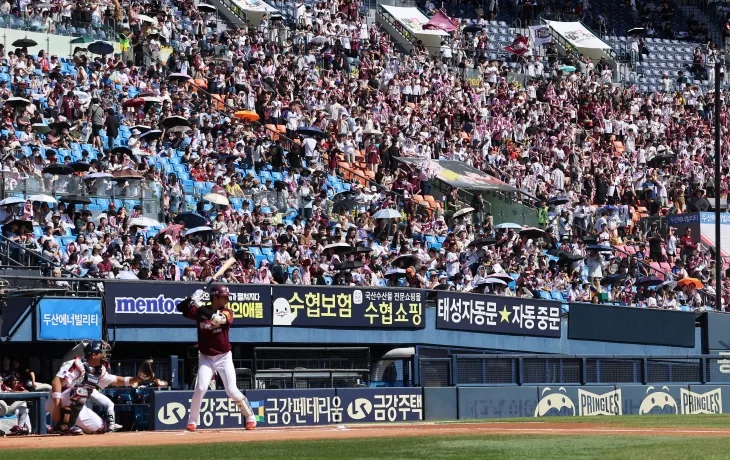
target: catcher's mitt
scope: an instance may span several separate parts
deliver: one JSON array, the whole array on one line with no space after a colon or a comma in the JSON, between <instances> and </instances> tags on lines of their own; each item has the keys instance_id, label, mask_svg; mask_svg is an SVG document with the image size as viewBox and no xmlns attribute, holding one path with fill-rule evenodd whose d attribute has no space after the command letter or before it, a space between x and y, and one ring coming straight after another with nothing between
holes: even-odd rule
<instances>
[{"instance_id":1,"label":"catcher's mitt","mask_svg":"<svg viewBox=\"0 0 730 460\"><path fill-rule=\"evenodd\" d=\"M167 387L169 383L156 377L152 368L153 359L149 359L141 363L139 367L137 373L137 377L141 381L132 386L137 387L141 384L148 386Z\"/></svg>"},{"instance_id":2,"label":"catcher's mitt","mask_svg":"<svg viewBox=\"0 0 730 460\"><path fill-rule=\"evenodd\" d=\"M154 380L155 376L152 366L153 360L149 359L142 362L138 368L137 377L142 381L149 381Z\"/></svg>"}]
</instances>

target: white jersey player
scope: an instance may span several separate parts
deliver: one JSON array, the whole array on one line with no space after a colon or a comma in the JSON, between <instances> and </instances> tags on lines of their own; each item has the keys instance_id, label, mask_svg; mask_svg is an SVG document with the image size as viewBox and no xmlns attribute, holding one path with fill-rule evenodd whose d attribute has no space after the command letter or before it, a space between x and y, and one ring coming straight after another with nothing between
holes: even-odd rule
<instances>
[{"instance_id":1,"label":"white jersey player","mask_svg":"<svg viewBox=\"0 0 730 460\"><path fill-rule=\"evenodd\" d=\"M109 386L127 386L136 385L141 380L137 377L123 377L110 374L103 365L109 345L101 341L92 341L84 347L85 357L73 359L65 362L51 383L52 389L51 397L46 404L46 410L51 413L55 431L61 434L103 433L107 431L107 423L86 405L92 391L96 389L103 389Z\"/></svg>"}]
</instances>

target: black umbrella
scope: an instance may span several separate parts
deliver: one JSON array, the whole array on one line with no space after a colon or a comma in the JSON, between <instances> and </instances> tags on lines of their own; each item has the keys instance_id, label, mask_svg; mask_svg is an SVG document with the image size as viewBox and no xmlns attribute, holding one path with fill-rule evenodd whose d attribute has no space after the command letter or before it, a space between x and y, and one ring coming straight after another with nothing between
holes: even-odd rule
<instances>
[{"instance_id":1,"label":"black umbrella","mask_svg":"<svg viewBox=\"0 0 730 460\"><path fill-rule=\"evenodd\" d=\"M41 172L45 174L58 175L70 175L74 174L75 170L70 166L63 164L56 164L45 167Z\"/></svg>"},{"instance_id":2,"label":"black umbrella","mask_svg":"<svg viewBox=\"0 0 730 460\"><path fill-rule=\"evenodd\" d=\"M144 139L146 141L150 142L154 140L159 139L162 135L162 131L154 129L148 131L141 135L139 136L140 140Z\"/></svg>"},{"instance_id":3,"label":"black umbrella","mask_svg":"<svg viewBox=\"0 0 730 460\"><path fill-rule=\"evenodd\" d=\"M564 196L557 196L559 197L555 197L548 200L547 203L551 205L559 205L564 204L569 202L570 200L568 197Z\"/></svg>"},{"instance_id":4,"label":"black umbrella","mask_svg":"<svg viewBox=\"0 0 730 460\"><path fill-rule=\"evenodd\" d=\"M369 247L363 246L358 246L348 251L348 254L354 254L369 253L373 251L373 249Z\"/></svg>"},{"instance_id":5,"label":"black umbrella","mask_svg":"<svg viewBox=\"0 0 730 460\"><path fill-rule=\"evenodd\" d=\"M27 220L19 219L15 219L7 224L3 225L10 229L13 225L18 225L19 227L24 229L28 232L32 233L33 231L33 225L31 221Z\"/></svg>"},{"instance_id":6,"label":"black umbrella","mask_svg":"<svg viewBox=\"0 0 730 460\"><path fill-rule=\"evenodd\" d=\"M65 195L58 200L61 202L72 204L77 204L86 205L91 204L91 199L85 196L79 195Z\"/></svg>"},{"instance_id":7,"label":"black umbrella","mask_svg":"<svg viewBox=\"0 0 730 460\"><path fill-rule=\"evenodd\" d=\"M520 231L519 233L521 236L525 236L529 238L540 238L545 236L545 232L544 230L532 227L528 227Z\"/></svg>"},{"instance_id":8,"label":"black umbrella","mask_svg":"<svg viewBox=\"0 0 730 460\"><path fill-rule=\"evenodd\" d=\"M451 286L447 284L440 284L433 287L433 290L451 290Z\"/></svg>"},{"instance_id":9,"label":"black umbrella","mask_svg":"<svg viewBox=\"0 0 730 460\"><path fill-rule=\"evenodd\" d=\"M139 131L141 135L142 134L145 133L151 129L149 126L143 125L136 125L131 127L130 131L135 129Z\"/></svg>"},{"instance_id":10,"label":"black umbrella","mask_svg":"<svg viewBox=\"0 0 730 460\"><path fill-rule=\"evenodd\" d=\"M402 255L394 259L391 263L392 267L397 268L419 267L422 261L414 255L405 254L407 255Z\"/></svg>"},{"instance_id":11,"label":"black umbrella","mask_svg":"<svg viewBox=\"0 0 730 460\"><path fill-rule=\"evenodd\" d=\"M175 223L179 223L184 225L186 229L198 227L205 226L207 225L207 221L204 217L197 213L189 212L184 213L180 213L173 219Z\"/></svg>"},{"instance_id":12,"label":"black umbrella","mask_svg":"<svg viewBox=\"0 0 730 460\"><path fill-rule=\"evenodd\" d=\"M579 261L583 259L583 256L575 254L568 254L564 257L560 257L558 261L558 265L569 265L575 262Z\"/></svg>"},{"instance_id":13,"label":"black umbrella","mask_svg":"<svg viewBox=\"0 0 730 460\"><path fill-rule=\"evenodd\" d=\"M626 275L618 274L611 274L601 279L601 284L605 286L614 285L622 282L626 279Z\"/></svg>"},{"instance_id":14,"label":"black umbrella","mask_svg":"<svg viewBox=\"0 0 730 460\"><path fill-rule=\"evenodd\" d=\"M97 41L92 43L87 46L88 51L94 54L100 55L104 56L105 55L113 54L115 48L111 44L101 41Z\"/></svg>"},{"instance_id":15,"label":"black umbrella","mask_svg":"<svg viewBox=\"0 0 730 460\"><path fill-rule=\"evenodd\" d=\"M611 246L596 244L592 245L590 245L585 248L588 250L602 252L611 252L614 250Z\"/></svg>"},{"instance_id":16,"label":"black umbrella","mask_svg":"<svg viewBox=\"0 0 730 460\"><path fill-rule=\"evenodd\" d=\"M334 266L334 270L338 271L345 270L350 270L360 268L364 266L364 264L360 261L346 261L341 264L337 265Z\"/></svg>"},{"instance_id":17,"label":"black umbrella","mask_svg":"<svg viewBox=\"0 0 730 460\"><path fill-rule=\"evenodd\" d=\"M57 130L57 131L61 131L64 129L69 129L72 127L71 126L68 122L64 121L57 121L55 122L50 124L49 127L50 127Z\"/></svg>"},{"instance_id":18,"label":"black umbrella","mask_svg":"<svg viewBox=\"0 0 730 460\"><path fill-rule=\"evenodd\" d=\"M587 245L595 245L597 244L597 240L595 237L591 236L586 236L582 238L582 241Z\"/></svg>"},{"instance_id":19,"label":"black umbrella","mask_svg":"<svg viewBox=\"0 0 730 460\"><path fill-rule=\"evenodd\" d=\"M664 153L655 156L651 158L648 162L648 166L654 167L658 166L664 163L673 163L676 159L676 155L672 153Z\"/></svg>"},{"instance_id":20,"label":"black umbrella","mask_svg":"<svg viewBox=\"0 0 730 460\"><path fill-rule=\"evenodd\" d=\"M646 276L648 277L643 277L638 279L636 284L638 285L636 286L645 286L643 287L656 286L662 284L664 280L658 277L654 276Z\"/></svg>"},{"instance_id":21,"label":"black umbrella","mask_svg":"<svg viewBox=\"0 0 730 460\"><path fill-rule=\"evenodd\" d=\"M22 48L34 47L38 45L39 44L35 41L31 39L27 38L22 38L24 39L19 39L14 41L12 44L13 47Z\"/></svg>"},{"instance_id":22,"label":"black umbrella","mask_svg":"<svg viewBox=\"0 0 730 460\"><path fill-rule=\"evenodd\" d=\"M119 146L112 149L112 153L120 153L124 154L131 155L133 154L131 149L129 147L123 146Z\"/></svg>"},{"instance_id":23,"label":"black umbrella","mask_svg":"<svg viewBox=\"0 0 730 460\"><path fill-rule=\"evenodd\" d=\"M471 242L470 242L468 246L481 247L486 245L490 245L495 244L497 240L494 238L488 237L484 237L486 238L480 238L476 239Z\"/></svg>"},{"instance_id":24,"label":"black umbrella","mask_svg":"<svg viewBox=\"0 0 730 460\"><path fill-rule=\"evenodd\" d=\"M483 26L476 24L470 24L465 27L464 26L463 32L466 33L477 33L483 30Z\"/></svg>"},{"instance_id":25,"label":"black umbrella","mask_svg":"<svg viewBox=\"0 0 730 460\"><path fill-rule=\"evenodd\" d=\"M320 129L315 127L302 127L297 130L298 133L305 136L317 137L317 136L321 137L325 137L325 133Z\"/></svg>"},{"instance_id":26,"label":"black umbrella","mask_svg":"<svg viewBox=\"0 0 730 460\"><path fill-rule=\"evenodd\" d=\"M495 273L487 275L488 278L495 278L504 281L509 284L510 283L514 281L515 281L509 274L502 272L498 273Z\"/></svg>"},{"instance_id":27,"label":"black umbrella","mask_svg":"<svg viewBox=\"0 0 730 460\"><path fill-rule=\"evenodd\" d=\"M357 206L356 200L350 199L346 199L335 202L333 206L333 213L338 214L345 212L349 212Z\"/></svg>"},{"instance_id":28,"label":"black umbrella","mask_svg":"<svg viewBox=\"0 0 730 460\"><path fill-rule=\"evenodd\" d=\"M90 164L85 162L79 162L74 162L69 164L69 165L74 171L81 172L85 172L89 170L90 168Z\"/></svg>"},{"instance_id":29,"label":"black umbrella","mask_svg":"<svg viewBox=\"0 0 730 460\"><path fill-rule=\"evenodd\" d=\"M333 200L336 203L341 200L348 199L355 197L358 193L351 190L345 190L347 191L340 192L334 195Z\"/></svg>"},{"instance_id":30,"label":"black umbrella","mask_svg":"<svg viewBox=\"0 0 730 460\"><path fill-rule=\"evenodd\" d=\"M172 128L178 126L190 126L189 120L184 117L180 116L170 116L161 121L161 125L166 128Z\"/></svg>"}]
</instances>

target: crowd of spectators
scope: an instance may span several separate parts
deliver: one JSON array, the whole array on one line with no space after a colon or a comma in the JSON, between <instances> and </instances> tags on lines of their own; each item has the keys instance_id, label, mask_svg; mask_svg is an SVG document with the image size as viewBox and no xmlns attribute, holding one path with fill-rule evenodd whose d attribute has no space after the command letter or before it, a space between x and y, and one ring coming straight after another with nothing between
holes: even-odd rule
<instances>
[{"instance_id":1,"label":"crowd of spectators","mask_svg":"<svg viewBox=\"0 0 730 460\"><path fill-rule=\"evenodd\" d=\"M720 191L713 190L712 94L683 80L668 81L661 91L643 94L635 87L613 85L607 64L583 58L576 72L559 70L565 65L557 58L530 57L523 62L524 86L510 79L505 54L498 60L463 54L481 69L481 81L469 81L439 53L417 46L410 55L398 54L385 31L367 23L354 2L317 3L297 10L297 24L290 26L275 14L248 28L211 28L191 1L171 1L164 7L135 2L128 13L131 55L95 56L80 51L71 59L48 58L42 50L16 49L1 56L7 78L1 84L3 131L0 141L6 190L16 193L32 182L48 193L84 193L130 197L132 201L96 200L90 205L30 201L1 209L4 238L37 252L56 266L54 276L127 277L160 280L206 280L227 257L238 252L240 262L224 276L223 282L426 287L533 297L556 292L566 300L609 302L675 309L713 305L699 290L712 296L714 256L711 249L652 227L642 230L636 216L660 216L708 209L706 196L728 197L727 159L724 163ZM536 209L539 229L500 228L479 193L466 202L450 192L443 203L432 196L431 180L439 173L438 159L457 160L479 169L522 191L515 198ZM142 195L158 193L163 206L160 215L145 215ZM71 177L48 172L64 164L76 170ZM377 211L396 210L397 218L375 218ZM453 220L452 212L469 206L473 211ZM165 225L139 224L141 217L161 220ZM723 131L722 149L730 149L730 135ZM398 161L403 157L417 158L415 164ZM22 220L34 223L34 235ZM30 103L10 99L28 96ZM726 108L718 115L727 123Z\"/></svg>"}]
</instances>

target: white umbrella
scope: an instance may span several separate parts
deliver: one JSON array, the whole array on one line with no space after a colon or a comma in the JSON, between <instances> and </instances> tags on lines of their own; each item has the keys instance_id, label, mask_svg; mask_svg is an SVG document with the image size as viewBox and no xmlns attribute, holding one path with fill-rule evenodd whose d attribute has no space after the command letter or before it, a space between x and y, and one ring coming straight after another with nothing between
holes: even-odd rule
<instances>
[{"instance_id":1,"label":"white umbrella","mask_svg":"<svg viewBox=\"0 0 730 460\"><path fill-rule=\"evenodd\" d=\"M18 204L23 204L27 201L25 199L17 197L9 197L5 199L0 201L0 206L4 206Z\"/></svg>"},{"instance_id":2,"label":"white umbrella","mask_svg":"<svg viewBox=\"0 0 730 460\"><path fill-rule=\"evenodd\" d=\"M491 284L508 285L508 283L501 279L499 278L489 277L485 279L484 283L489 284Z\"/></svg>"},{"instance_id":3,"label":"white umbrella","mask_svg":"<svg viewBox=\"0 0 730 460\"><path fill-rule=\"evenodd\" d=\"M89 180L107 178L112 178L113 176L112 174L104 172L95 172L97 173L93 173L83 176L84 181L85 180Z\"/></svg>"},{"instance_id":4,"label":"white umbrella","mask_svg":"<svg viewBox=\"0 0 730 460\"><path fill-rule=\"evenodd\" d=\"M216 193L209 193L203 196L204 200L217 205L224 206L229 206L230 204L229 199L224 196L220 194Z\"/></svg>"},{"instance_id":5,"label":"white umbrella","mask_svg":"<svg viewBox=\"0 0 730 460\"><path fill-rule=\"evenodd\" d=\"M375 129L365 129L362 134L367 135L381 135L383 134L382 131Z\"/></svg>"},{"instance_id":6,"label":"white umbrella","mask_svg":"<svg viewBox=\"0 0 730 460\"><path fill-rule=\"evenodd\" d=\"M196 6L199 11L203 11L207 13L213 13L217 11L217 9L213 5L205 3L200 3Z\"/></svg>"},{"instance_id":7,"label":"white umbrella","mask_svg":"<svg viewBox=\"0 0 730 460\"><path fill-rule=\"evenodd\" d=\"M184 236L188 236L188 235L200 232L212 231L213 230L211 227L205 226L200 226L187 230L184 235Z\"/></svg>"},{"instance_id":8,"label":"white umbrella","mask_svg":"<svg viewBox=\"0 0 730 460\"><path fill-rule=\"evenodd\" d=\"M157 24L157 19L143 14L139 14L138 16L137 14L137 19L141 21L148 22L153 24Z\"/></svg>"},{"instance_id":9,"label":"white umbrella","mask_svg":"<svg viewBox=\"0 0 730 460\"><path fill-rule=\"evenodd\" d=\"M390 269L385 272L384 277L388 278L394 276L398 276L403 275L406 273L406 269Z\"/></svg>"},{"instance_id":10,"label":"white umbrella","mask_svg":"<svg viewBox=\"0 0 730 460\"><path fill-rule=\"evenodd\" d=\"M320 35L313 38L309 43L312 44L318 45L322 45L328 41L327 37L323 36Z\"/></svg>"},{"instance_id":11,"label":"white umbrella","mask_svg":"<svg viewBox=\"0 0 730 460\"><path fill-rule=\"evenodd\" d=\"M142 99L146 102L157 103L162 103L162 99L160 97L154 96L145 96L140 99Z\"/></svg>"},{"instance_id":12,"label":"white umbrella","mask_svg":"<svg viewBox=\"0 0 730 460\"><path fill-rule=\"evenodd\" d=\"M129 226L150 227L158 227L162 224L157 220L142 216L142 217L133 218L129 222Z\"/></svg>"},{"instance_id":13,"label":"white umbrella","mask_svg":"<svg viewBox=\"0 0 730 460\"><path fill-rule=\"evenodd\" d=\"M119 274L118 279L129 280L139 280L138 276L133 273L135 272L129 271L120 271Z\"/></svg>"},{"instance_id":14,"label":"white umbrella","mask_svg":"<svg viewBox=\"0 0 730 460\"><path fill-rule=\"evenodd\" d=\"M96 216L96 220L99 221L103 218L108 218L108 217L107 213L103 212Z\"/></svg>"},{"instance_id":15,"label":"white umbrella","mask_svg":"<svg viewBox=\"0 0 730 460\"><path fill-rule=\"evenodd\" d=\"M388 219L401 218L401 215L397 210L388 208L389 209L383 209L377 212L373 215L373 218L378 219Z\"/></svg>"},{"instance_id":16,"label":"white umbrella","mask_svg":"<svg viewBox=\"0 0 730 460\"><path fill-rule=\"evenodd\" d=\"M522 226L518 224L514 223L502 223L495 226L496 229L522 229Z\"/></svg>"},{"instance_id":17,"label":"white umbrella","mask_svg":"<svg viewBox=\"0 0 730 460\"><path fill-rule=\"evenodd\" d=\"M53 197L48 195L41 194L37 194L39 195L32 195L27 199L33 202L43 202L51 204L57 204L57 200Z\"/></svg>"},{"instance_id":18,"label":"white umbrella","mask_svg":"<svg viewBox=\"0 0 730 460\"><path fill-rule=\"evenodd\" d=\"M9 97L5 102L5 104L12 105L19 105L17 106L27 105L31 104L31 101L25 98L17 97Z\"/></svg>"},{"instance_id":19,"label":"white umbrella","mask_svg":"<svg viewBox=\"0 0 730 460\"><path fill-rule=\"evenodd\" d=\"M455 218L460 217L475 211L475 209L471 207L465 207L455 212L452 216L452 218Z\"/></svg>"}]
</instances>

